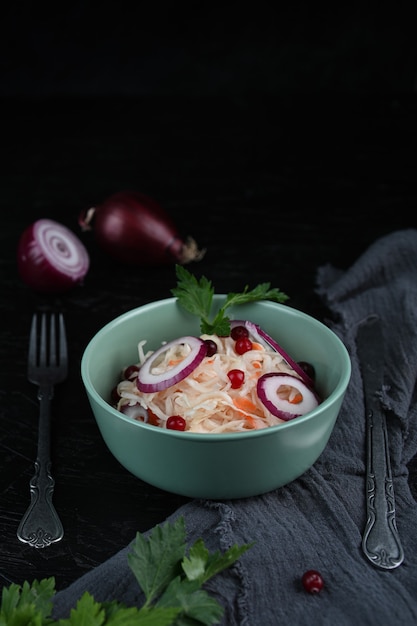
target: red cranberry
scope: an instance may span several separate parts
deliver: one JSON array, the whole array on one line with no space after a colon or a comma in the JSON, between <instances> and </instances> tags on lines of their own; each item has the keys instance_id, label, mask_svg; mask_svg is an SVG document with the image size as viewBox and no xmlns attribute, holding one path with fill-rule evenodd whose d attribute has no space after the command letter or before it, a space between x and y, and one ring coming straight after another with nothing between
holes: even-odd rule
<instances>
[{"instance_id":1,"label":"red cranberry","mask_svg":"<svg viewBox=\"0 0 417 626\"><path fill-rule=\"evenodd\" d=\"M129 365L124 371L124 378L127 380L132 380L136 377L139 370L139 367L136 365Z\"/></svg>"},{"instance_id":2,"label":"red cranberry","mask_svg":"<svg viewBox=\"0 0 417 626\"><path fill-rule=\"evenodd\" d=\"M111 400L113 405L116 405L119 401L121 397L118 392L118 389L116 385L111 391Z\"/></svg>"},{"instance_id":3,"label":"red cranberry","mask_svg":"<svg viewBox=\"0 0 417 626\"><path fill-rule=\"evenodd\" d=\"M232 369L227 374L229 379L231 383L231 387L234 389L240 388L243 384L244 383L245 375L243 371L238 369Z\"/></svg>"},{"instance_id":4,"label":"red cranberry","mask_svg":"<svg viewBox=\"0 0 417 626\"><path fill-rule=\"evenodd\" d=\"M206 356L210 357L217 353L217 345L215 341L210 339L203 340L206 345L207 353L206 351Z\"/></svg>"},{"instance_id":5,"label":"red cranberry","mask_svg":"<svg viewBox=\"0 0 417 626\"><path fill-rule=\"evenodd\" d=\"M249 336L248 330L245 326L239 325L240 326L235 326L231 331L231 337L236 341L239 339L244 338Z\"/></svg>"},{"instance_id":6,"label":"red cranberry","mask_svg":"<svg viewBox=\"0 0 417 626\"><path fill-rule=\"evenodd\" d=\"M241 355L253 349L253 345L251 341L248 337L242 337L236 341L235 347L235 351L240 355Z\"/></svg>"},{"instance_id":7,"label":"red cranberry","mask_svg":"<svg viewBox=\"0 0 417 626\"><path fill-rule=\"evenodd\" d=\"M315 381L315 371L314 367L311 363L304 361L299 361L298 364L303 371L309 376L311 380Z\"/></svg>"},{"instance_id":8,"label":"red cranberry","mask_svg":"<svg viewBox=\"0 0 417 626\"><path fill-rule=\"evenodd\" d=\"M321 591L324 585L323 579L321 575L318 571L314 570L308 570L303 574L302 579L302 583L306 591L313 594Z\"/></svg>"},{"instance_id":9,"label":"red cranberry","mask_svg":"<svg viewBox=\"0 0 417 626\"><path fill-rule=\"evenodd\" d=\"M186 426L186 422L184 418L178 415L172 415L167 419L166 424L167 429L170 429L180 431L184 431Z\"/></svg>"}]
</instances>

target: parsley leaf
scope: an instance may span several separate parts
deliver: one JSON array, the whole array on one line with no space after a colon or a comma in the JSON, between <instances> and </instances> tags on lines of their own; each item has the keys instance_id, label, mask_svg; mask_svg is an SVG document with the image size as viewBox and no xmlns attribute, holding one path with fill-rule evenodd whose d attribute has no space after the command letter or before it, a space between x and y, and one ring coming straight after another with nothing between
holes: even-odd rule
<instances>
[{"instance_id":1,"label":"parsley leaf","mask_svg":"<svg viewBox=\"0 0 417 626\"><path fill-rule=\"evenodd\" d=\"M202 539L198 539L187 551L186 544L185 522L183 517L179 517L175 522L155 527L147 538L137 532L132 552L128 556L129 565L145 596L145 603L140 607L128 607L116 600L99 602L87 591L80 598L68 617L55 621L51 618L52 602L55 592L55 581L53 577L30 583L25 581L22 586L13 583L7 588L3 588L0 607L0 626L18 626L29 625L44 626L56 624L60 626L173 626L210 626L219 622L224 611L220 603L201 586L213 576L234 563L252 545L233 546L223 554L219 552L209 553Z\"/></svg>"},{"instance_id":2,"label":"parsley leaf","mask_svg":"<svg viewBox=\"0 0 417 626\"><path fill-rule=\"evenodd\" d=\"M133 547L133 552L128 555L129 565L146 597L145 607L149 605L157 598L172 579L180 573L180 564L185 552L185 525L184 518L180 517L172 524L157 525L147 539L138 532Z\"/></svg>"},{"instance_id":3,"label":"parsley leaf","mask_svg":"<svg viewBox=\"0 0 417 626\"><path fill-rule=\"evenodd\" d=\"M202 539L198 539L189 549L187 554L186 543L185 522L183 517L179 517L175 522L155 527L147 538L138 533L133 547L133 551L128 557L130 566L146 598L144 610L152 607L156 609L171 608L177 610L176 619L173 623L177 626L194 623L208 625L217 623L223 613L223 607L203 589L202 585L215 575L231 565L249 548L250 544L240 546L234 545L224 553L217 552L210 554Z\"/></svg>"},{"instance_id":4,"label":"parsley leaf","mask_svg":"<svg viewBox=\"0 0 417 626\"><path fill-rule=\"evenodd\" d=\"M183 570L186 574L188 579L193 580L198 580L203 583L233 564L252 544L245 544L241 546L234 545L225 552L221 553L217 551L211 554L206 547L202 539L198 539L194 544L189 551L188 557L185 557L182 563Z\"/></svg>"},{"instance_id":5,"label":"parsley leaf","mask_svg":"<svg viewBox=\"0 0 417 626\"><path fill-rule=\"evenodd\" d=\"M177 287L170 291L176 296L188 311L200 317L205 317L210 311L212 305L212 301L214 293L214 289L210 280L203 276L199 280L181 265L176 264Z\"/></svg>"},{"instance_id":6,"label":"parsley leaf","mask_svg":"<svg viewBox=\"0 0 417 626\"><path fill-rule=\"evenodd\" d=\"M77 626L81 624L88 624L91 626L100 626L105 623L105 611L99 602L96 602L92 596L86 591L78 601L76 607L71 610L69 619L61 620L60 626Z\"/></svg>"},{"instance_id":7,"label":"parsley leaf","mask_svg":"<svg viewBox=\"0 0 417 626\"><path fill-rule=\"evenodd\" d=\"M169 607L173 605L181 607L181 612L174 624L180 626L187 624L200 624L209 625L219 623L224 611L222 606L204 590L200 589L200 583L178 577L171 581L171 582L156 607L165 606Z\"/></svg>"},{"instance_id":8,"label":"parsley leaf","mask_svg":"<svg viewBox=\"0 0 417 626\"><path fill-rule=\"evenodd\" d=\"M37 616L45 621L52 609L52 603L51 599L55 593L55 579L51 577L39 581L35 579L30 585L26 580L21 587L13 582L8 588L3 588L2 593L2 600L0 610L0 624L15 625L36 623Z\"/></svg>"},{"instance_id":9,"label":"parsley leaf","mask_svg":"<svg viewBox=\"0 0 417 626\"><path fill-rule=\"evenodd\" d=\"M231 306L263 300L271 300L276 302L283 303L289 299L287 295L276 288L271 288L270 282L262 283L250 290L247 285L241 293L230 292L227 296L224 304L211 320L210 318L214 292L213 283L203 275L199 280L181 265L176 264L177 286L170 291L177 298L180 305L189 312L200 317L200 328L202 334L216 334L220 336L226 336L230 334L230 319L226 314L226 310Z\"/></svg>"}]
</instances>

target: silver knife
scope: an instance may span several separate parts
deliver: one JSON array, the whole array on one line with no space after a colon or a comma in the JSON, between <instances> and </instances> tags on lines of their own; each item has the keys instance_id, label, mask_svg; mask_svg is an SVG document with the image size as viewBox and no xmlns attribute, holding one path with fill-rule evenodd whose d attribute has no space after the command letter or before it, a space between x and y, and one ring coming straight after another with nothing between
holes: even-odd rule
<instances>
[{"instance_id":1,"label":"silver knife","mask_svg":"<svg viewBox=\"0 0 417 626\"><path fill-rule=\"evenodd\" d=\"M362 548L367 558L376 566L383 569L394 569L403 562L404 554L396 524L394 490L391 469L388 436L385 414L377 393L382 390L384 361L384 340L379 318L375 315L370 317L358 327L356 342L362 375L365 403L367 442L366 492L367 500L367 520L362 539Z\"/></svg>"}]
</instances>

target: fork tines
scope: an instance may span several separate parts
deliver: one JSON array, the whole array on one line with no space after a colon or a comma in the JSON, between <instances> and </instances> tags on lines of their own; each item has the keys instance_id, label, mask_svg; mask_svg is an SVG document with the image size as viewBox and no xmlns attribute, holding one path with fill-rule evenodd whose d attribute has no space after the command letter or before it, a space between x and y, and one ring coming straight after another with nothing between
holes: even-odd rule
<instances>
[{"instance_id":1,"label":"fork tines","mask_svg":"<svg viewBox=\"0 0 417 626\"><path fill-rule=\"evenodd\" d=\"M54 368L61 367L65 367L67 362L67 345L64 320L62 313L52 313L36 313L33 315L30 334L28 362L29 360L29 367L43 368L48 367Z\"/></svg>"}]
</instances>

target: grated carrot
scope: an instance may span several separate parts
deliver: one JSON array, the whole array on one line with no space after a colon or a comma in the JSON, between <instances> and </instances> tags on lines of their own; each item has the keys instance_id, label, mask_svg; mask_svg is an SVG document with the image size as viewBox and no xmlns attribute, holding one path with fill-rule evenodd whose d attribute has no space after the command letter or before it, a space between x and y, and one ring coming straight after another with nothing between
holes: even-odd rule
<instances>
[{"instance_id":1,"label":"grated carrot","mask_svg":"<svg viewBox=\"0 0 417 626\"><path fill-rule=\"evenodd\" d=\"M245 427L249 429L255 429L256 427L256 423L253 417L245 415L246 425Z\"/></svg>"},{"instance_id":2,"label":"grated carrot","mask_svg":"<svg viewBox=\"0 0 417 626\"><path fill-rule=\"evenodd\" d=\"M294 404L298 404L303 401L303 397L301 393L296 393L291 399L291 396L288 400L289 403Z\"/></svg>"},{"instance_id":3,"label":"grated carrot","mask_svg":"<svg viewBox=\"0 0 417 626\"><path fill-rule=\"evenodd\" d=\"M261 344L254 342L252 342L252 349L255 350L264 350L263 346Z\"/></svg>"},{"instance_id":4,"label":"grated carrot","mask_svg":"<svg viewBox=\"0 0 417 626\"><path fill-rule=\"evenodd\" d=\"M253 413L260 417L264 416L263 412L249 399L245 397L238 396L233 398L233 402L237 409L244 411Z\"/></svg>"},{"instance_id":5,"label":"grated carrot","mask_svg":"<svg viewBox=\"0 0 417 626\"><path fill-rule=\"evenodd\" d=\"M168 365L171 366L172 366L176 365L180 363L185 359L183 358L180 358L176 359L171 359L168 361Z\"/></svg>"}]
</instances>

